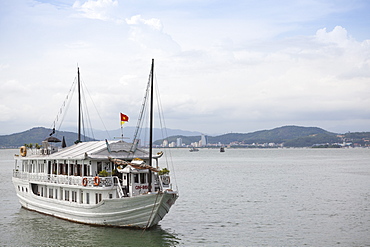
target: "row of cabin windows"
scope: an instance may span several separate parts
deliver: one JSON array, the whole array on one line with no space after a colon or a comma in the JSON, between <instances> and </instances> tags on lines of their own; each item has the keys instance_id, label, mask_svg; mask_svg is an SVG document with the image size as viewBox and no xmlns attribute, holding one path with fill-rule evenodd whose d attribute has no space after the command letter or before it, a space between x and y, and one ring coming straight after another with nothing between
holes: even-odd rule
<instances>
[{"instance_id":1,"label":"row of cabin windows","mask_svg":"<svg viewBox=\"0 0 370 247\"><path fill-rule=\"evenodd\" d=\"M58 189L49 188L48 198L55 199L63 200L67 201L76 202L78 201L77 195L77 191L71 190L64 190L64 198L62 198L63 193L63 189L60 189L60 196L58 199ZM82 203L90 204L90 194L89 192L85 192L85 193L81 191L79 201L79 203L84 204ZM100 193L95 193L95 204L98 204L101 200L102 202L102 194ZM43 197L47 197L46 193L44 193L44 187L41 187L40 193L39 191L37 195ZM109 198L112 199L114 195L110 194L109 193ZM29 191L25 187L26 192ZM22 191L24 191L24 189L22 186ZM18 189L20 190L20 188L18 185ZM86 198L84 202L84 197Z\"/></svg>"},{"instance_id":2,"label":"row of cabin windows","mask_svg":"<svg viewBox=\"0 0 370 247\"><path fill-rule=\"evenodd\" d=\"M147 176L149 174L145 173L140 173L138 174L133 174L134 183L139 183L143 184L147 183L147 179L148 181Z\"/></svg>"},{"instance_id":3,"label":"row of cabin windows","mask_svg":"<svg viewBox=\"0 0 370 247\"><path fill-rule=\"evenodd\" d=\"M28 193L26 192L28 192L28 188L27 187L23 187L22 185L22 187L18 186L18 190L24 192Z\"/></svg>"},{"instance_id":4,"label":"row of cabin windows","mask_svg":"<svg viewBox=\"0 0 370 247\"><path fill-rule=\"evenodd\" d=\"M36 173L45 173L45 166L48 174L64 175L77 176L89 176L91 173L91 164L87 165L88 164L70 164L62 163L51 163L51 161L46 162L42 163L33 163L37 161L32 160L28 162L23 160L22 170L23 172ZM107 162L97 162L97 171L95 171L96 175L103 170L111 170L113 166L113 163Z\"/></svg>"}]
</instances>

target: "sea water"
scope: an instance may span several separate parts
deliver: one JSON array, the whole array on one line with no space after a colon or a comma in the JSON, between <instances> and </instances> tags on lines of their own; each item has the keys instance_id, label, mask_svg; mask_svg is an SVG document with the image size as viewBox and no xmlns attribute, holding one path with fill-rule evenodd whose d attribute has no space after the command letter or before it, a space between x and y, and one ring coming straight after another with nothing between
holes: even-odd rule
<instances>
[{"instance_id":1,"label":"sea water","mask_svg":"<svg viewBox=\"0 0 370 247\"><path fill-rule=\"evenodd\" d=\"M97 227L74 223L26 210L21 208L11 182L13 163L13 156L19 150L0 150L0 192L1 196L0 213L0 246L305 246L370 246L370 149L227 149L223 154L217 149L202 149L198 152L191 152L187 149L173 149L165 152L166 157L162 157L162 163L167 159L172 159L175 168L170 167L171 173L176 176L171 182L176 182L181 196L157 227L145 231L105 227Z\"/></svg>"}]
</instances>

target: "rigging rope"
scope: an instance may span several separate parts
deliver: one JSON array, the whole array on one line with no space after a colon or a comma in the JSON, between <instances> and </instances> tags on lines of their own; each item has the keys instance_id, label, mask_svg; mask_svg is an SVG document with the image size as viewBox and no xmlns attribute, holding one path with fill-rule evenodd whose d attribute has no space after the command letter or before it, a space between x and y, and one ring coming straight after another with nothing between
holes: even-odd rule
<instances>
[{"instance_id":1,"label":"rigging rope","mask_svg":"<svg viewBox=\"0 0 370 247\"><path fill-rule=\"evenodd\" d=\"M127 154L127 157L131 152L135 151L133 150L135 145L138 140L138 138L141 134L142 126L142 121L146 107L146 104L150 89L150 81L151 73L153 72L150 72L149 76L146 90L143 101L139 117L138 118L136 129L133 137L133 141L130 149L130 153Z\"/></svg>"},{"instance_id":2,"label":"rigging rope","mask_svg":"<svg viewBox=\"0 0 370 247\"><path fill-rule=\"evenodd\" d=\"M87 105L86 92L89 97L99 117L101 122L103 125L108 137L110 138L109 133L104 123L90 94L84 82L81 80L79 81L84 85L81 88L81 94L84 104L82 104L83 110L81 110L81 114L82 128L83 133L82 134L85 141L87 140L87 135L94 139L95 139L91 122L91 120ZM73 81L72 85L65 99L62 104L52 125L51 128L54 129L52 134L54 134L55 130L60 131L62 125L65 118L67 114L66 113L69 108L75 92L76 90L78 78L76 76ZM56 127L59 121L59 125L56 129ZM58 134L55 135L58 136Z\"/></svg>"},{"instance_id":3,"label":"rigging rope","mask_svg":"<svg viewBox=\"0 0 370 247\"><path fill-rule=\"evenodd\" d=\"M61 107L60 108L54 121L52 127L54 130L59 119L60 121L59 125L57 129L59 131L66 115L67 114L63 113L63 109L65 108L65 111L66 113L69 108L70 104L74 94L75 88L77 84L77 76L76 76L68 93ZM67 106L66 104L67 101ZM61 115L61 120L60 118Z\"/></svg>"},{"instance_id":4,"label":"rigging rope","mask_svg":"<svg viewBox=\"0 0 370 247\"><path fill-rule=\"evenodd\" d=\"M100 114L95 104L95 102L94 102L88 89L85 85L84 82L83 82L85 89L86 90L89 97L94 107L95 111L96 111L101 122L103 126L105 131L106 131L106 133L110 140L111 138L111 137L108 131ZM90 125L91 127L91 124Z\"/></svg>"},{"instance_id":5,"label":"rigging rope","mask_svg":"<svg viewBox=\"0 0 370 247\"><path fill-rule=\"evenodd\" d=\"M164 113L161 100L159 88L157 81L157 79L155 76L156 84L155 82L156 87L155 88L156 92L156 96L158 112L160 124L161 127L162 139L168 141L168 137L167 126L166 128ZM178 191L177 181L174 167L172 158L172 154L170 148L168 148L166 152L168 152L169 156L165 155L166 164L167 168L171 168L169 169L173 171L173 177L175 181L176 189Z\"/></svg>"}]
</instances>

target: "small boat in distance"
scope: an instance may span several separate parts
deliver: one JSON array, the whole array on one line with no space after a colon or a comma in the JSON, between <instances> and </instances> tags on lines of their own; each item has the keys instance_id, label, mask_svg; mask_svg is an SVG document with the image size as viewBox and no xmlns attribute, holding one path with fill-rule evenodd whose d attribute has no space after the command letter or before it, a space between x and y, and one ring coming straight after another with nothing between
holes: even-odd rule
<instances>
[{"instance_id":1,"label":"small boat in distance","mask_svg":"<svg viewBox=\"0 0 370 247\"><path fill-rule=\"evenodd\" d=\"M152 60L151 70L145 99L150 99L150 130L149 151L138 147L139 140L135 138L132 144L122 140L108 141L92 141L82 142L80 138L80 131L81 125L79 116L78 139L73 146L65 147L58 147L52 142L61 141L50 137L42 142L41 148L36 150L30 150L25 147L20 147L20 154L15 156L15 166L12 179L20 204L24 208L71 221L86 224L106 226L141 228L145 229L157 225L169 211L179 196L170 179L169 170L165 167L160 168L158 162L164 152L152 153L153 105L153 92L154 60ZM80 94L80 75L78 69L78 90ZM79 98L79 111L81 108L81 103Z\"/></svg>"},{"instance_id":2,"label":"small boat in distance","mask_svg":"<svg viewBox=\"0 0 370 247\"><path fill-rule=\"evenodd\" d=\"M199 149L194 147L191 147L189 151L191 152L195 152L199 151Z\"/></svg>"},{"instance_id":3,"label":"small boat in distance","mask_svg":"<svg viewBox=\"0 0 370 247\"><path fill-rule=\"evenodd\" d=\"M225 150L224 146L221 146L220 151L221 152L225 152Z\"/></svg>"}]
</instances>

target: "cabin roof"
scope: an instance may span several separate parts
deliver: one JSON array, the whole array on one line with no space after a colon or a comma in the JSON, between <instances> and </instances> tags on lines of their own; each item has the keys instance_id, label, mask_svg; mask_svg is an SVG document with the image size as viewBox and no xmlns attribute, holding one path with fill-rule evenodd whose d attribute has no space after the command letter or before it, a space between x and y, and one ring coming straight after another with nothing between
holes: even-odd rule
<instances>
[{"instance_id":1,"label":"cabin roof","mask_svg":"<svg viewBox=\"0 0 370 247\"><path fill-rule=\"evenodd\" d=\"M110 142L102 141L95 141L83 142L61 149L57 152L53 153L49 155L41 155L36 158L57 159L108 159L108 157L124 159L131 159L136 157L144 159L148 157L148 152L142 149L137 148L134 153L130 151L132 144L119 140L117 141L108 141Z\"/></svg>"}]
</instances>

